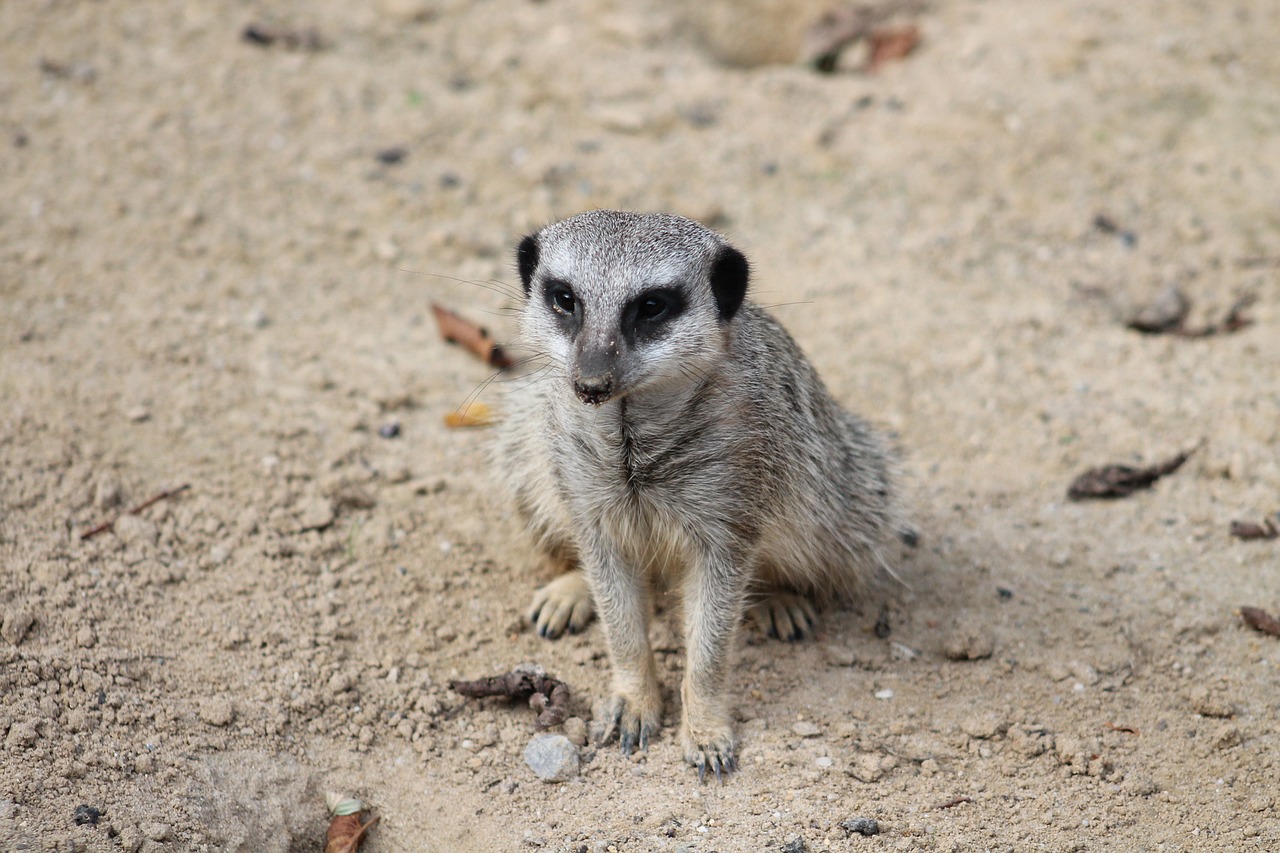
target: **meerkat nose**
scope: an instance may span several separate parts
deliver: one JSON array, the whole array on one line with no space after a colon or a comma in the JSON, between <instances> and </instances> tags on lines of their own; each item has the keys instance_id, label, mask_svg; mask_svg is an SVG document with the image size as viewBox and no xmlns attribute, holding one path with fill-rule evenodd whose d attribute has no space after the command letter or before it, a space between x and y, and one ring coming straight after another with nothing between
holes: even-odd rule
<instances>
[{"instance_id":1,"label":"meerkat nose","mask_svg":"<svg viewBox=\"0 0 1280 853\"><path fill-rule=\"evenodd\" d=\"M574 389L577 396L585 403L598 407L609 399L613 389L611 377L604 376L578 380L574 381Z\"/></svg>"}]
</instances>

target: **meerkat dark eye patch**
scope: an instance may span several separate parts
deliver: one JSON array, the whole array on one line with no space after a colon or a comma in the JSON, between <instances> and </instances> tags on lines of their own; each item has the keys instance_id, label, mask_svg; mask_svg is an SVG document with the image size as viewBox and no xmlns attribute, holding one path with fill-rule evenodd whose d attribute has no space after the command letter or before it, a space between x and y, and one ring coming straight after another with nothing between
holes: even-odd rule
<instances>
[{"instance_id":1,"label":"meerkat dark eye patch","mask_svg":"<svg viewBox=\"0 0 1280 853\"><path fill-rule=\"evenodd\" d=\"M562 280L552 279L547 281L544 287L544 299L547 306L558 321L572 332L581 325L582 315L581 307L570 285Z\"/></svg>"},{"instance_id":2,"label":"meerkat dark eye patch","mask_svg":"<svg viewBox=\"0 0 1280 853\"><path fill-rule=\"evenodd\" d=\"M530 235L523 238L517 248L516 255L518 269L526 297L530 294L532 279L539 262L539 246L535 235Z\"/></svg>"},{"instance_id":3,"label":"meerkat dark eye patch","mask_svg":"<svg viewBox=\"0 0 1280 853\"><path fill-rule=\"evenodd\" d=\"M729 246L723 246L710 271L709 281L717 306L721 322L728 322L738 310L744 300L748 285L749 275L749 267L745 256L737 250Z\"/></svg>"},{"instance_id":4,"label":"meerkat dark eye patch","mask_svg":"<svg viewBox=\"0 0 1280 853\"><path fill-rule=\"evenodd\" d=\"M651 338L659 334L662 327L680 315L684 310L686 305L684 296L679 290L668 288L658 288L643 293L627 304L623 311L621 324L624 332L632 340Z\"/></svg>"}]
</instances>

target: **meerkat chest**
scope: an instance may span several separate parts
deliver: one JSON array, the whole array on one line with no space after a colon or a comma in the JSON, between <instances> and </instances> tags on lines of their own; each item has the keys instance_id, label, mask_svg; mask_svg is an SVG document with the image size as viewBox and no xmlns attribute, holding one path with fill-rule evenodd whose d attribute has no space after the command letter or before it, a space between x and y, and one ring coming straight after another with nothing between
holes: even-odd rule
<instances>
[{"instance_id":1,"label":"meerkat chest","mask_svg":"<svg viewBox=\"0 0 1280 853\"><path fill-rule=\"evenodd\" d=\"M733 453L723 424L694 417L657 422L643 417L644 412L628 412L624 405L586 413L588 417L565 424L568 440L561 442L556 467L573 502L594 515L630 516L639 527L668 526L667 519L713 510L720 501L734 495Z\"/></svg>"}]
</instances>

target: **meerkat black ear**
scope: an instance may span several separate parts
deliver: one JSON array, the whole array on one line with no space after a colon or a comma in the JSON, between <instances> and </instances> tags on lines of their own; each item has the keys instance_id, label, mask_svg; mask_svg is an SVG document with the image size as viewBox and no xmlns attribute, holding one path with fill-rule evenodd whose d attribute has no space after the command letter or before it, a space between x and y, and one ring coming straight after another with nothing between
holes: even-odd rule
<instances>
[{"instance_id":1,"label":"meerkat black ear","mask_svg":"<svg viewBox=\"0 0 1280 853\"><path fill-rule=\"evenodd\" d=\"M738 310L744 300L748 285L749 267L747 260L741 252L729 246L724 246L713 264L710 276L710 285L716 301L721 321L728 322Z\"/></svg>"},{"instance_id":2,"label":"meerkat black ear","mask_svg":"<svg viewBox=\"0 0 1280 853\"><path fill-rule=\"evenodd\" d=\"M539 257L539 247L536 233L523 238L518 246L516 254L518 269L526 297L530 293L532 279L538 265Z\"/></svg>"}]
</instances>

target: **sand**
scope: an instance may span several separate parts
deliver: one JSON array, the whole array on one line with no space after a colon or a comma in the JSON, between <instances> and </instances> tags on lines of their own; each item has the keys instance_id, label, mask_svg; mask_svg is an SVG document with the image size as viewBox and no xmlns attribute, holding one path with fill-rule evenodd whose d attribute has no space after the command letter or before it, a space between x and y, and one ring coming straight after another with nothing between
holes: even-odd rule
<instances>
[{"instance_id":1,"label":"sand","mask_svg":"<svg viewBox=\"0 0 1280 853\"><path fill-rule=\"evenodd\" d=\"M1280 6L1261 0L1221 4L1061 0L1019 5L941 0L919 15L920 49L871 75L849 62L828 76L793 63L752 64L795 33L762 4L717 4L745 32L736 64L673 3L606 0L160 3L31 1L0 4L0 850L297 851L322 848L325 790L363 797L381 818L364 851L1279 850L1280 641L1243 626L1240 605L1280 610L1280 541L1237 541L1228 526L1280 511ZM473 394L500 409L504 382L436 334L429 304L443 301L511 341L518 293L510 251L521 235L552 219L597 206L676 211L719 227L753 259L756 300L774 306L840 400L899 436L922 538L888 597L826 612L818 641L787 646L745 631L732 678L742 769L723 785L697 783L668 730L642 757L586 746L579 776L558 785L539 782L522 757L536 729L527 707L458 698L447 682L536 663L571 685L574 718L587 722L608 686L601 629L551 644L531 634L521 615L543 573L484 464L485 430L447 430L442 420ZM1217 322L1242 292L1257 294L1246 329L1204 338L1137 334L1123 319L1172 282L1192 300L1191 325ZM1068 502L1070 480L1100 463L1151 464L1201 444L1181 470L1119 502ZM673 724L683 663L677 610L666 606L653 631ZM84 541L80 534L160 492L190 486ZM299 36L263 46L241 38L249 23ZM856 817L877 820L879 834L865 837L841 826Z\"/></svg>"}]
</instances>

